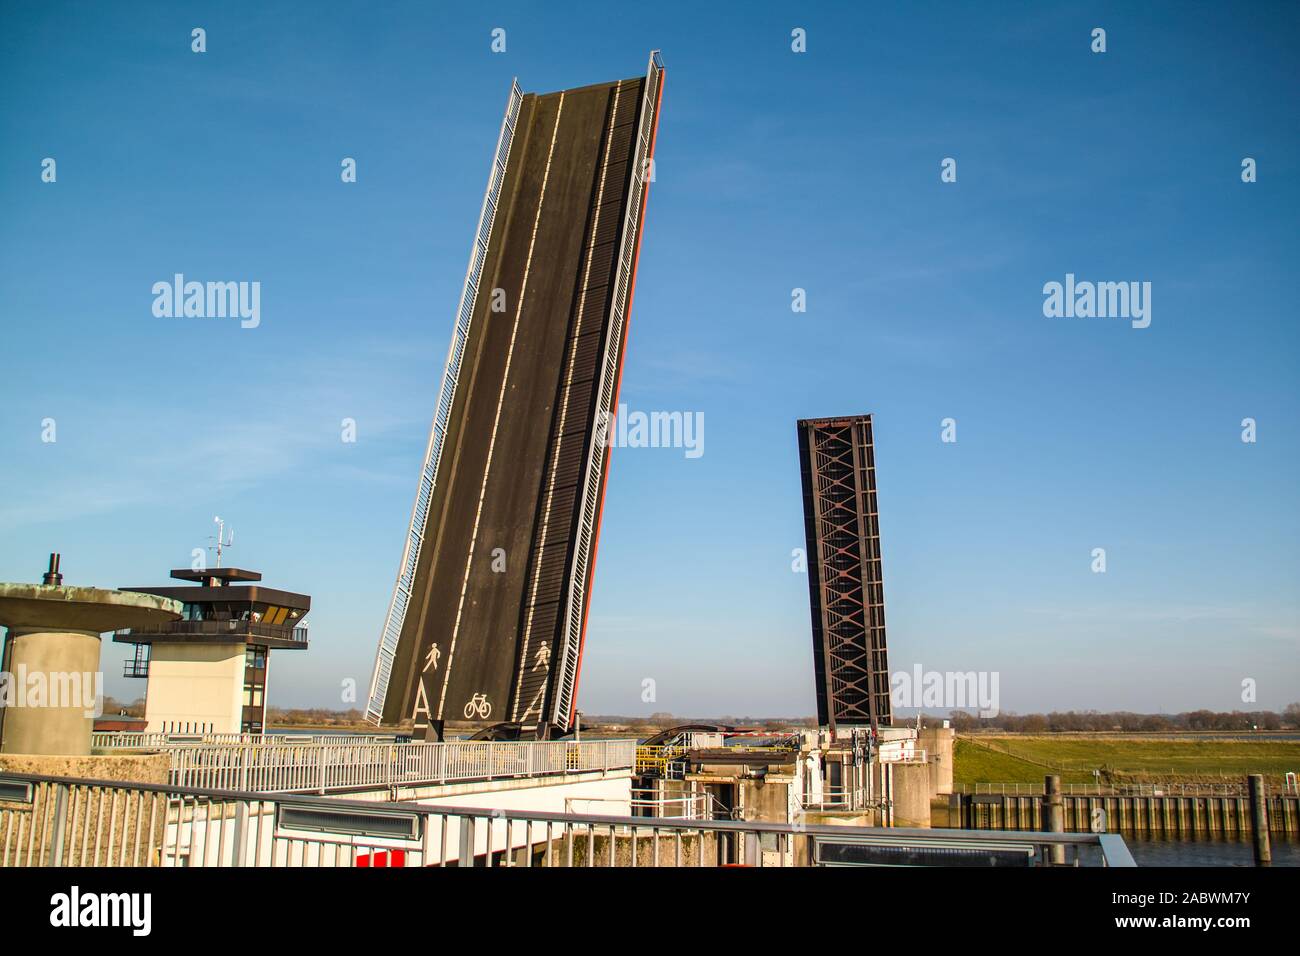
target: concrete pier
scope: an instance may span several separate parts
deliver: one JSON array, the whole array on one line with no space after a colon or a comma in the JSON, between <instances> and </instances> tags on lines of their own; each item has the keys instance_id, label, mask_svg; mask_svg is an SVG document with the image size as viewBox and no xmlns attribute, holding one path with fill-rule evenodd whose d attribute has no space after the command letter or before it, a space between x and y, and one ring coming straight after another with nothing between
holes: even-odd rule
<instances>
[{"instance_id":1,"label":"concrete pier","mask_svg":"<svg viewBox=\"0 0 1300 956\"><path fill-rule=\"evenodd\" d=\"M926 726L921 729L917 743L918 748L924 750L930 771L930 791L932 796L951 793L953 789L954 752L955 732L945 719L942 726Z\"/></svg>"},{"instance_id":2,"label":"concrete pier","mask_svg":"<svg viewBox=\"0 0 1300 956\"><path fill-rule=\"evenodd\" d=\"M931 827L930 800L930 767L921 763L894 763L889 765L892 776L891 786L892 804L892 825L898 827Z\"/></svg>"},{"instance_id":3,"label":"concrete pier","mask_svg":"<svg viewBox=\"0 0 1300 956\"><path fill-rule=\"evenodd\" d=\"M150 595L91 588L62 586L58 555L53 554L42 584L0 583L0 625L8 629L0 662L6 684L0 698L0 753L90 755L93 722L102 692L102 673L99 666L101 633L117 629L180 619L181 602Z\"/></svg>"}]
</instances>

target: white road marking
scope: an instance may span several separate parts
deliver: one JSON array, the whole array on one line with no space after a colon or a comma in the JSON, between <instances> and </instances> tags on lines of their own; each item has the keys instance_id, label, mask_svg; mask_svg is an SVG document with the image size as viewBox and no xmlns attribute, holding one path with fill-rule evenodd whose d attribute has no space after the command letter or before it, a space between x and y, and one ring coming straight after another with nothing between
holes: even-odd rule
<instances>
[{"instance_id":1,"label":"white road marking","mask_svg":"<svg viewBox=\"0 0 1300 956\"><path fill-rule=\"evenodd\" d=\"M438 712L440 717L443 713L458 633L474 555L481 516L504 399L506 393L511 362L521 315L526 295L527 284L555 146L565 95L561 93L557 109L556 119L550 144L529 247L503 375L475 518L458 607L448 650L443 687L440 696Z\"/></svg>"},{"instance_id":2,"label":"white road marking","mask_svg":"<svg viewBox=\"0 0 1300 956\"><path fill-rule=\"evenodd\" d=\"M538 555L531 585L523 645L519 661L527 663L538 587L556 479L557 467L567 414L567 403L572 384L575 361L598 228L608 170L612 133L617 115L622 81L617 82L614 91L614 102L607 133L593 226L589 243L581 293L577 313L577 320L568 364L565 384L560 403L560 420L555 451L551 461ZM527 720L536 697L521 717L517 714L524 667L518 668L512 720Z\"/></svg>"}]
</instances>

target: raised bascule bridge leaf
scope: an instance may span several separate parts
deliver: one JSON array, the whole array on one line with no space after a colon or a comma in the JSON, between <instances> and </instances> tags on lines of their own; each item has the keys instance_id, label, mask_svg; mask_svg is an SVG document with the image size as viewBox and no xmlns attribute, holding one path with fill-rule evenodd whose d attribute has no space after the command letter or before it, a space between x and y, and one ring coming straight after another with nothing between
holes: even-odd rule
<instances>
[{"instance_id":1,"label":"raised bascule bridge leaf","mask_svg":"<svg viewBox=\"0 0 1300 956\"><path fill-rule=\"evenodd\" d=\"M645 76L546 94L526 94L512 86L474 242L394 592L381 637L367 708L368 719L388 724L414 718L417 736L441 736L444 721L513 725L518 733L541 736L568 730L573 719L609 453L603 432L616 404L663 83L662 60L653 52Z\"/></svg>"}]
</instances>

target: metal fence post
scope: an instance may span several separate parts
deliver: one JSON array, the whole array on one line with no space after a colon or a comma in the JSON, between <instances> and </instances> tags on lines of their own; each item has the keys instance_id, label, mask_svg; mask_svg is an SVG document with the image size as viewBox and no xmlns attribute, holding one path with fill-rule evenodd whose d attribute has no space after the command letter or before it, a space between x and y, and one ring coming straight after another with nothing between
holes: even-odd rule
<instances>
[{"instance_id":1,"label":"metal fence post","mask_svg":"<svg viewBox=\"0 0 1300 956\"><path fill-rule=\"evenodd\" d=\"M474 819L470 817L461 817L460 847L458 857L458 867L474 867Z\"/></svg>"},{"instance_id":2,"label":"metal fence post","mask_svg":"<svg viewBox=\"0 0 1300 956\"><path fill-rule=\"evenodd\" d=\"M247 854L248 805L244 800L236 804L233 828L232 866L241 867L246 866Z\"/></svg>"},{"instance_id":3,"label":"metal fence post","mask_svg":"<svg viewBox=\"0 0 1300 956\"><path fill-rule=\"evenodd\" d=\"M56 793L54 813L54 830L51 848L51 866L62 866L64 849L68 796L68 786L59 783L56 787Z\"/></svg>"},{"instance_id":4,"label":"metal fence post","mask_svg":"<svg viewBox=\"0 0 1300 956\"><path fill-rule=\"evenodd\" d=\"M321 746L318 751L319 755L319 764L318 793L324 795L326 788L326 760L325 747Z\"/></svg>"}]
</instances>

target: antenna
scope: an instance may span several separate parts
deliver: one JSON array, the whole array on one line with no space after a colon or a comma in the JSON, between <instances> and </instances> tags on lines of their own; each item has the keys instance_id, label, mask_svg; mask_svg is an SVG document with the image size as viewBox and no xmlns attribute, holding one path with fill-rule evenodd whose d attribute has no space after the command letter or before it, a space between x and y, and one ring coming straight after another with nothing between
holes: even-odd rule
<instances>
[{"instance_id":1,"label":"antenna","mask_svg":"<svg viewBox=\"0 0 1300 956\"><path fill-rule=\"evenodd\" d=\"M214 516L214 521L218 526L218 533L215 537L216 543L215 547L209 546L208 550L215 550L216 554L216 568L220 568L222 559L223 549L228 548L233 546L233 528L227 539L225 528L225 521L219 516ZM208 536L212 540L213 536Z\"/></svg>"}]
</instances>

